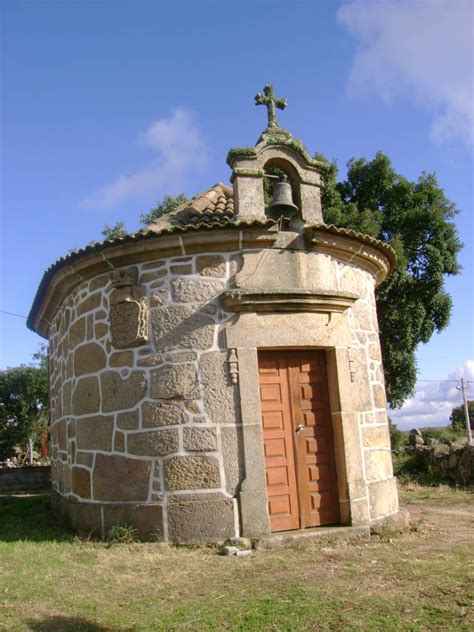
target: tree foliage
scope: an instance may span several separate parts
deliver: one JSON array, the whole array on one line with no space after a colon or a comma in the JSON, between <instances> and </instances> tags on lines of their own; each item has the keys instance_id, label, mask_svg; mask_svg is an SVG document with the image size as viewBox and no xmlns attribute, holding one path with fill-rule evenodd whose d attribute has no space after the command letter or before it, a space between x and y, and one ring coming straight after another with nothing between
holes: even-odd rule
<instances>
[{"instance_id":1,"label":"tree foliage","mask_svg":"<svg viewBox=\"0 0 474 632\"><path fill-rule=\"evenodd\" d=\"M176 196L165 195L163 199L159 202L147 213L142 213L140 217L141 224L145 226L155 221L164 215L173 211L179 206L187 202L188 200L184 193L181 193ZM126 229L124 221L118 221L113 225L106 224L101 232L104 238L108 240L119 239L126 236L128 232ZM92 241L90 245L96 244L98 242ZM69 252L75 252L73 250Z\"/></svg>"},{"instance_id":2,"label":"tree foliage","mask_svg":"<svg viewBox=\"0 0 474 632\"><path fill-rule=\"evenodd\" d=\"M273 197L275 184L279 180L272 178L264 177L263 181L264 197L265 207L268 207L272 201ZM286 175L284 171L273 165L265 167L265 175L275 176L280 179L283 175Z\"/></svg>"},{"instance_id":3,"label":"tree foliage","mask_svg":"<svg viewBox=\"0 0 474 632\"><path fill-rule=\"evenodd\" d=\"M125 226L125 222L121 221L117 221L113 226L105 225L102 231L102 235L103 235L105 239L109 240L118 239L124 237L128 234Z\"/></svg>"},{"instance_id":4,"label":"tree foliage","mask_svg":"<svg viewBox=\"0 0 474 632\"><path fill-rule=\"evenodd\" d=\"M167 195L153 208L147 213L141 214L140 221L143 225L147 225L155 221L164 215L173 211L182 204L186 203L189 200L183 192L174 197Z\"/></svg>"},{"instance_id":5,"label":"tree foliage","mask_svg":"<svg viewBox=\"0 0 474 632\"><path fill-rule=\"evenodd\" d=\"M444 288L444 277L459 273L457 254L462 246L459 240L453 218L457 212L454 205L447 199L434 174L422 173L416 182L409 181L394 170L388 157L378 152L373 160L357 159L349 160L347 177L338 183L336 163L329 164L322 201L325 223L356 230L389 243L395 250L397 257L396 269L376 291L377 307L388 400L392 407L399 407L414 390L416 379L416 365L415 352L418 344L428 342L434 332L439 332L447 326L451 310L451 300Z\"/></svg>"},{"instance_id":6,"label":"tree foliage","mask_svg":"<svg viewBox=\"0 0 474 632\"><path fill-rule=\"evenodd\" d=\"M24 448L29 438L44 435L48 424L48 380L47 359L43 346L41 351L33 356L38 365L24 365L0 371L0 458L4 459L13 455L15 446Z\"/></svg>"},{"instance_id":7,"label":"tree foliage","mask_svg":"<svg viewBox=\"0 0 474 632\"><path fill-rule=\"evenodd\" d=\"M466 424L465 419L464 404L453 408L450 417L450 424L453 429L459 431L466 431ZM469 418L471 429L474 429L474 400L468 400L467 402L468 406Z\"/></svg>"},{"instance_id":8,"label":"tree foliage","mask_svg":"<svg viewBox=\"0 0 474 632\"><path fill-rule=\"evenodd\" d=\"M402 446L405 440L405 435L399 429L389 416L388 419L390 439L390 442L392 451L399 450Z\"/></svg>"}]
</instances>

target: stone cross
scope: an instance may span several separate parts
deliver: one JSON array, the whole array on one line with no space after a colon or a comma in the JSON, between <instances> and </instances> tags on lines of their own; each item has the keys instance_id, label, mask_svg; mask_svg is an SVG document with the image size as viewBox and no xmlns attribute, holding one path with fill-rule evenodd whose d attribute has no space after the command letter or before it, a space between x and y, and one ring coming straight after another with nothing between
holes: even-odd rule
<instances>
[{"instance_id":1,"label":"stone cross","mask_svg":"<svg viewBox=\"0 0 474 632\"><path fill-rule=\"evenodd\" d=\"M275 97L273 91L273 85L268 85L264 87L264 94L258 93L255 97L255 105L263 105L267 106L268 122L267 128L279 128L279 126L276 117L276 108L283 110L287 105L286 99L280 99Z\"/></svg>"}]
</instances>

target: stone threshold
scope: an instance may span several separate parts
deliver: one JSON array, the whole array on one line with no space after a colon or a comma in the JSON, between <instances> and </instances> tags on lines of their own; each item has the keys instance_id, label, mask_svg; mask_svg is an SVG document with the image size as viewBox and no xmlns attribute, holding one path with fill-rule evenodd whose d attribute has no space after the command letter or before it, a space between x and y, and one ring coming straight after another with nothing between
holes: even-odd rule
<instances>
[{"instance_id":1,"label":"stone threshold","mask_svg":"<svg viewBox=\"0 0 474 632\"><path fill-rule=\"evenodd\" d=\"M267 536L263 536L254 542L254 548L258 550L270 549L275 547L286 546L291 546L306 542L311 544L315 543L324 544L336 542L357 542L370 539L370 527L365 525L363 526L344 526L318 527L292 531L274 533Z\"/></svg>"}]
</instances>

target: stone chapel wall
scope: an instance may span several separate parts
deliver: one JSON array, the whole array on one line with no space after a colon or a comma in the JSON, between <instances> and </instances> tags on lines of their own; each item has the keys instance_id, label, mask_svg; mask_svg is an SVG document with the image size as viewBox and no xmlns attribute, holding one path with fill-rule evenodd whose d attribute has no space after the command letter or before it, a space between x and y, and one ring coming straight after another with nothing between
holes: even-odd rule
<instances>
[{"instance_id":1,"label":"stone chapel wall","mask_svg":"<svg viewBox=\"0 0 474 632\"><path fill-rule=\"evenodd\" d=\"M68 510L75 525L104 530L119 522L135 522L140 514L146 536L152 528L158 538L178 540L192 539L191 529L201 529L203 540L208 535L225 538L235 536L235 490L241 478L239 459L238 404L227 366L228 354L219 335L222 327L233 315L224 311L216 298L227 285L237 266L239 255L226 253L172 258L138 265L137 287L144 288L149 307L149 343L126 349L117 349L112 345L109 317L114 289L109 273L77 286L56 315L50 333L51 427L52 478L55 492L72 502Z\"/></svg>"},{"instance_id":2,"label":"stone chapel wall","mask_svg":"<svg viewBox=\"0 0 474 632\"><path fill-rule=\"evenodd\" d=\"M398 495L393 470L387 412L384 380L375 297L375 284L372 275L366 272L359 271L347 264L339 264L339 278L338 287L342 290L352 288L360 297L348 311L347 319L352 340L349 353L350 375L355 400L354 407L357 412L357 420L359 429L363 472L367 487L366 495L368 504L367 512L362 508L362 521L373 520L398 512ZM365 495L363 489L359 492Z\"/></svg>"},{"instance_id":3,"label":"stone chapel wall","mask_svg":"<svg viewBox=\"0 0 474 632\"><path fill-rule=\"evenodd\" d=\"M104 535L112 525L122 523L134 524L142 537L154 537L168 541L222 540L239 534L238 491L244 472L239 396L224 332L239 316L224 309L218 295L231 286L247 255L245 251L172 257L124 267L137 275L132 287L117 287L110 274L103 274L76 287L58 311L50 328L51 438L52 478L58 506L67 513L76 528ZM325 271L321 279L333 279L337 291L356 293L360 298L339 317L350 330L349 356L350 375L342 376L351 397L350 421L344 440L351 500L354 522L359 524L395 512L398 507L392 468L374 294L374 278L369 272L325 254L309 253ZM147 320L133 346L118 348L112 344L112 334L121 344L136 334L114 328L112 315L119 299L129 296L145 303ZM336 328L334 338L324 345L336 348L340 343ZM263 272L269 279L279 273L269 266ZM345 415L348 411L336 410L333 415Z\"/></svg>"}]
</instances>

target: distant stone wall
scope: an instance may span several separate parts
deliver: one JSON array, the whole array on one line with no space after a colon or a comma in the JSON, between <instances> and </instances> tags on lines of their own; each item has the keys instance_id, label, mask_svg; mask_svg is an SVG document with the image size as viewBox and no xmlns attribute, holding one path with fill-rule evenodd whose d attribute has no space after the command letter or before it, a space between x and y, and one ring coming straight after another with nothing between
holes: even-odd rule
<instances>
[{"instance_id":1,"label":"distant stone wall","mask_svg":"<svg viewBox=\"0 0 474 632\"><path fill-rule=\"evenodd\" d=\"M431 470L432 474L447 482L452 482L462 485L469 485L474 483L474 445L453 442L450 446L432 438L424 438L423 434L418 430L411 430L409 437L410 446L406 449L421 461L421 465L424 470Z\"/></svg>"},{"instance_id":2,"label":"distant stone wall","mask_svg":"<svg viewBox=\"0 0 474 632\"><path fill-rule=\"evenodd\" d=\"M49 466L24 466L12 468L0 468L0 495L5 494L14 494L18 492L37 492L47 490L51 486L50 477L51 474Z\"/></svg>"}]
</instances>

